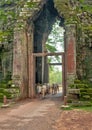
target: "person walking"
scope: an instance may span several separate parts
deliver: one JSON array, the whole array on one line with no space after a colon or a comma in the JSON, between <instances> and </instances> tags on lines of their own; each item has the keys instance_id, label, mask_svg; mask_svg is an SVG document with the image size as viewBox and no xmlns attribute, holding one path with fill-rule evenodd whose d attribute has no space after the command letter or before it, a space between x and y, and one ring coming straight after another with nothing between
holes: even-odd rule
<instances>
[{"instance_id":1,"label":"person walking","mask_svg":"<svg viewBox=\"0 0 92 130\"><path fill-rule=\"evenodd\" d=\"M42 87L38 82L37 89L37 93L39 98L41 98L42 92Z\"/></svg>"}]
</instances>

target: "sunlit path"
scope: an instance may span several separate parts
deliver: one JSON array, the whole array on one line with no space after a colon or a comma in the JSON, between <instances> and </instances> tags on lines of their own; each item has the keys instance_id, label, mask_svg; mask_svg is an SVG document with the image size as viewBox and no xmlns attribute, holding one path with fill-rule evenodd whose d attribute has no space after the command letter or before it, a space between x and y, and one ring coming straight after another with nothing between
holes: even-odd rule
<instances>
[{"instance_id":1,"label":"sunlit path","mask_svg":"<svg viewBox=\"0 0 92 130\"><path fill-rule=\"evenodd\" d=\"M60 114L59 107L61 103L61 93L59 93L55 95L51 95L51 94L45 97L47 98L43 99L26 100L19 102L11 107L11 108L4 109L0 109L0 130L31 130L54 130L53 126L55 121L59 116Z\"/></svg>"},{"instance_id":2,"label":"sunlit path","mask_svg":"<svg viewBox=\"0 0 92 130\"><path fill-rule=\"evenodd\" d=\"M56 93L58 94L49 94L45 96L47 99L51 99L49 98L53 99L57 98L56 99L58 98L62 98L62 87L60 87L59 90L60 91Z\"/></svg>"}]
</instances>

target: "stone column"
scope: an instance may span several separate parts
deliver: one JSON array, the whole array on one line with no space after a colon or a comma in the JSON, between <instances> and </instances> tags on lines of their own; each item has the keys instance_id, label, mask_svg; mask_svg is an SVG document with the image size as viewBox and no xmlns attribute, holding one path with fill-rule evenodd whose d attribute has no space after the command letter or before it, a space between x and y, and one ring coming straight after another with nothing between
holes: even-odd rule
<instances>
[{"instance_id":1,"label":"stone column","mask_svg":"<svg viewBox=\"0 0 92 130\"><path fill-rule=\"evenodd\" d=\"M14 36L13 49L13 70L12 79L14 84L20 87L20 88L20 92L21 91L21 87L19 86L21 86L22 81L21 77L22 69L21 63L22 49L21 51L22 47L21 49L22 45L21 47L22 43L20 35L22 35L20 33L22 32L18 31L15 31ZM19 93L21 93L22 96L22 92Z\"/></svg>"},{"instance_id":2,"label":"stone column","mask_svg":"<svg viewBox=\"0 0 92 130\"><path fill-rule=\"evenodd\" d=\"M29 76L28 81L28 97L30 98L34 98L35 96L35 56L34 58L33 53L34 49L33 51L34 37L34 24L32 23L31 22L28 28L28 78Z\"/></svg>"},{"instance_id":3,"label":"stone column","mask_svg":"<svg viewBox=\"0 0 92 130\"><path fill-rule=\"evenodd\" d=\"M65 32L66 30L65 37L65 45L66 43L65 47L66 45L65 51L66 57L65 55L66 59L66 73L67 79L66 83L67 81L67 86L69 86L69 84L73 83L75 78L76 78L76 26L73 24L68 24L70 25L66 25Z\"/></svg>"},{"instance_id":4,"label":"stone column","mask_svg":"<svg viewBox=\"0 0 92 130\"><path fill-rule=\"evenodd\" d=\"M19 30L21 31L16 31L14 35L14 39L13 50L13 79L14 83L20 87L20 96L21 98L25 98L28 97L28 74L27 67L28 69L27 64L28 64L27 57L27 39L26 30Z\"/></svg>"}]
</instances>

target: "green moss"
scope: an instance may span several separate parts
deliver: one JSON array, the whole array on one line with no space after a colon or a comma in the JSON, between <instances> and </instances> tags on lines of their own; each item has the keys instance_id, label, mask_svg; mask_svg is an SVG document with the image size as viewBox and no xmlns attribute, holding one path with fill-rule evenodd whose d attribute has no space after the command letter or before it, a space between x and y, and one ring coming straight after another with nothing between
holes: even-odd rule
<instances>
[{"instance_id":1,"label":"green moss","mask_svg":"<svg viewBox=\"0 0 92 130\"><path fill-rule=\"evenodd\" d=\"M77 84L82 82L81 81L77 79L73 81L75 82L73 83Z\"/></svg>"},{"instance_id":2,"label":"green moss","mask_svg":"<svg viewBox=\"0 0 92 130\"><path fill-rule=\"evenodd\" d=\"M36 2L27 2L27 4L29 8L33 8L37 6L39 4Z\"/></svg>"},{"instance_id":3,"label":"green moss","mask_svg":"<svg viewBox=\"0 0 92 130\"><path fill-rule=\"evenodd\" d=\"M7 87L7 83L3 82L0 83L0 88L6 88Z\"/></svg>"},{"instance_id":4,"label":"green moss","mask_svg":"<svg viewBox=\"0 0 92 130\"><path fill-rule=\"evenodd\" d=\"M87 93L92 93L92 88L88 88L87 91Z\"/></svg>"},{"instance_id":5,"label":"green moss","mask_svg":"<svg viewBox=\"0 0 92 130\"><path fill-rule=\"evenodd\" d=\"M70 105L73 107L88 107L92 106L92 103L89 101L76 101L78 102L74 102Z\"/></svg>"},{"instance_id":6,"label":"green moss","mask_svg":"<svg viewBox=\"0 0 92 130\"><path fill-rule=\"evenodd\" d=\"M0 99L3 99L4 94L2 93L0 93Z\"/></svg>"},{"instance_id":7,"label":"green moss","mask_svg":"<svg viewBox=\"0 0 92 130\"><path fill-rule=\"evenodd\" d=\"M70 83L69 88L75 88L74 85L75 84L71 84Z\"/></svg>"},{"instance_id":8,"label":"green moss","mask_svg":"<svg viewBox=\"0 0 92 130\"><path fill-rule=\"evenodd\" d=\"M83 95L83 98L86 100L90 100L92 98L88 95Z\"/></svg>"},{"instance_id":9,"label":"green moss","mask_svg":"<svg viewBox=\"0 0 92 130\"><path fill-rule=\"evenodd\" d=\"M69 87L72 88L76 89L80 89L79 100L87 100L85 101L90 100L91 102L92 98L92 86L88 80L80 80L82 81L78 80L75 80L73 85L72 83Z\"/></svg>"},{"instance_id":10,"label":"green moss","mask_svg":"<svg viewBox=\"0 0 92 130\"><path fill-rule=\"evenodd\" d=\"M8 81L8 82L7 84L4 80L1 84L0 82L0 100L2 103L4 95L8 98L6 99L16 98L17 96L18 94L19 96L19 88L15 86L16 87L12 87L12 81Z\"/></svg>"}]
</instances>

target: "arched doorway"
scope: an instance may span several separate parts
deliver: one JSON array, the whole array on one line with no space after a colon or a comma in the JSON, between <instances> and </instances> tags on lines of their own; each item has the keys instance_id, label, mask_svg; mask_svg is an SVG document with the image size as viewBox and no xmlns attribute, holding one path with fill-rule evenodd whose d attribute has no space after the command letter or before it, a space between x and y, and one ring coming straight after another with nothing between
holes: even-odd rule
<instances>
[{"instance_id":1,"label":"arched doorway","mask_svg":"<svg viewBox=\"0 0 92 130\"><path fill-rule=\"evenodd\" d=\"M17 37L15 40L16 44L14 44L14 50L13 55L14 53L13 64L13 78L15 75L15 79L17 75L20 78L16 81L20 84L21 97L34 97L35 95L35 87L34 87L36 82L42 82L40 78L39 77L42 73L42 67L38 65L41 63L42 63L42 57L46 57L46 55L50 55L44 51L46 50L43 51L43 47L47 40L48 36L50 33L52 29L52 27L58 17L59 21L60 19L60 26L63 26L65 29L65 41L64 39L65 45L65 51L63 55L63 86L64 90L63 95L66 95L66 90L68 82L70 82L71 78L73 80L76 74L76 49L75 39L76 41L75 34L75 25L72 25L64 26L64 18L60 16L56 9L54 8L54 4L52 0L48 0L48 1L44 3L41 9L30 19L28 19L27 23L26 30L20 31L21 32L16 32L15 35ZM38 74L35 73L35 69L37 69L37 72ZM35 61L36 58L36 63ZM35 16L36 14L36 18Z\"/></svg>"},{"instance_id":2,"label":"arched doorway","mask_svg":"<svg viewBox=\"0 0 92 130\"><path fill-rule=\"evenodd\" d=\"M65 60L64 53L61 52L57 53L47 53L47 52L44 46L45 46L45 44L52 29L53 25L57 20L57 18L60 22L60 26L63 26L64 24L64 19L60 17L59 17L58 13L54 7L54 3L50 1L48 1L43 8L43 10L40 14L38 18L33 22L34 24L33 40L32 47L33 45L33 50L32 54L33 56L33 60L32 58L34 65L33 64L33 68L31 63L30 67L32 67L32 68L31 71L33 70L33 75L32 72L30 73L32 74L29 83L30 81L30 85L29 86L33 84L33 90L31 90L31 92L36 90L34 88L34 87L36 83L41 83L41 84L50 82L48 80L48 71L47 56L52 55L52 56L55 55L63 55L63 89L66 86L64 81L65 79L65 67L64 63L65 65ZM43 65L44 63L45 68L44 72L42 72L43 67L42 62L44 59ZM33 95L35 95L35 91L34 94L32 92L32 96ZM64 96L66 92L64 90ZM34 78L32 81L31 79L34 77Z\"/></svg>"}]
</instances>

